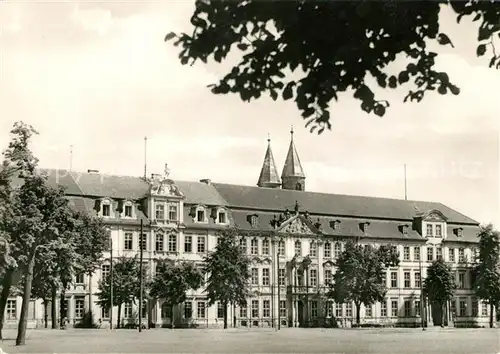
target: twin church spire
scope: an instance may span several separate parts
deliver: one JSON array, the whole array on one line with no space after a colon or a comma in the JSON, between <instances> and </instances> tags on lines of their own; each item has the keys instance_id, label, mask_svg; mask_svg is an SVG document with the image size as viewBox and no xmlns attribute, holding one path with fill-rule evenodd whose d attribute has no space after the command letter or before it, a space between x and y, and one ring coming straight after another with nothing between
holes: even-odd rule
<instances>
[{"instance_id":1,"label":"twin church spire","mask_svg":"<svg viewBox=\"0 0 500 354\"><path fill-rule=\"evenodd\" d=\"M304 191L305 189L305 175L296 149L294 144L293 135L293 126L291 132L291 138L288 152L286 158L284 167L280 179L270 144L270 137L268 137L268 144L263 164L257 185L260 187L273 188L279 188Z\"/></svg>"}]
</instances>

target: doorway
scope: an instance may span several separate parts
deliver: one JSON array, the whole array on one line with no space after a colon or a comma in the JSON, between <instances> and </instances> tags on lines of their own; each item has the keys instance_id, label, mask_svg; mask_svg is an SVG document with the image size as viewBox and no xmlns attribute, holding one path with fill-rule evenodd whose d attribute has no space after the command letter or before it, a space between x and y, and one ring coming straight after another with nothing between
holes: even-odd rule
<instances>
[{"instance_id":1,"label":"doorway","mask_svg":"<svg viewBox=\"0 0 500 354\"><path fill-rule=\"evenodd\" d=\"M446 315L443 323L443 309L440 305L436 303L432 303L431 308L432 317L433 325L436 326L447 326Z\"/></svg>"}]
</instances>

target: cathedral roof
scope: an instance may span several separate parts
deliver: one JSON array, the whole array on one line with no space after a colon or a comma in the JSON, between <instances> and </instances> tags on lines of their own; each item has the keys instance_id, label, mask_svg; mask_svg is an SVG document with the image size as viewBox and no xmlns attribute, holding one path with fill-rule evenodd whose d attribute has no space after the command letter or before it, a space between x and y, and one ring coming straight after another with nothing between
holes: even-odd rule
<instances>
[{"instance_id":1,"label":"cathedral roof","mask_svg":"<svg viewBox=\"0 0 500 354\"><path fill-rule=\"evenodd\" d=\"M305 176L298 154L294 144L293 137L293 128L290 133L291 133L291 139L289 148L282 173L282 178L291 177L305 177Z\"/></svg>"},{"instance_id":2,"label":"cathedral roof","mask_svg":"<svg viewBox=\"0 0 500 354\"><path fill-rule=\"evenodd\" d=\"M262 167L258 181L257 186L262 187L276 185L281 185L281 182L276 165L272 151L270 141L268 138L268 144Z\"/></svg>"}]
</instances>

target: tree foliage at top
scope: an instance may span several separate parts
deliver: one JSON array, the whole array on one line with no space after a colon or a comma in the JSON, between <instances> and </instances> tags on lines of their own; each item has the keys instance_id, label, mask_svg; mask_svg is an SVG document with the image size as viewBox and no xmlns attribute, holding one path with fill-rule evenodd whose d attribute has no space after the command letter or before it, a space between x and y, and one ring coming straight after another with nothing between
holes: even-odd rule
<instances>
[{"instance_id":1,"label":"tree foliage at top","mask_svg":"<svg viewBox=\"0 0 500 354\"><path fill-rule=\"evenodd\" d=\"M156 266L156 273L150 285L150 296L157 299L164 299L165 302L171 306L179 304L186 300L186 292L191 289L196 290L200 288L203 284L204 276L201 269L196 266L193 262L175 262L168 259L159 260Z\"/></svg>"},{"instance_id":2,"label":"tree foliage at top","mask_svg":"<svg viewBox=\"0 0 500 354\"><path fill-rule=\"evenodd\" d=\"M472 285L474 289L476 296L486 301L490 306L490 328L493 328L493 309L497 302L500 301L500 233L492 228L494 227L490 224L480 228L481 229L478 235L479 241L479 255L478 262L474 267L472 271L474 276L474 281Z\"/></svg>"},{"instance_id":3,"label":"tree foliage at top","mask_svg":"<svg viewBox=\"0 0 500 354\"><path fill-rule=\"evenodd\" d=\"M208 275L206 290L209 306L214 304L220 302L224 310L224 328L227 329L227 306L231 304L242 306L246 306L246 300L249 295L249 280L251 276L250 269L250 260L243 252L239 245L240 233L237 228L231 228L218 233L218 243L214 251L207 254L205 258L205 271Z\"/></svg>"},{"instance_id":4,"label":"tree foliage at top","mask_svg":"<svg viewBox=\"0 0 500 354\"><path fill-rule=\"evenodd\" d=\"M383 301L387 291L386 284L386 268L392 266L397 266L399 263L399 252L389 245L382 245L377 248L367 245L362 245L350 240L345 244L345 248L337 260L336 265L336 270L330 292L328 296L334 298L335 302L343 303L349 301L354 302L356 309L356 321L358 325L360 321L360 313L361 303L366 306L374 303L378 301Z\"/></svg>"},{"instance_id":5,"label":"tree foliage at top","mask_svg":"<svg viewBox=\"0 0 500 354\"><path fill-rule=\"evenodd\" d=\"M318 133L330 128L329 104L344 92L351 92L361 103L362 110L382 117L390 103L375 96L374 87L394 89L409 82L410 89L405 100L420 102L426 92L436 90L441 94L459 94L460 90L445 73L434 69L437 53L428 50L428 42L434 42L453 47L450 37L440 30L439 14L443 6L452 7L459 23L464 16L479 22L477 57L491 53L490 67L500 68L500 54L495 52L493 40L500 33L500 7L493 1L403 1L387 0L325 1L197 0L191 19L193 33L167 34L165 40L176 40L175 45L181 47L179 57L182 64L192 64L198 60L205 63L210 59L223 63L232 49L241 51L244 57L211 90L216 94L238 93L243 101L260 98L266 92L275 101L281 96L284 100L293 99L313 132L319 126ZM387 66L395 61L397 54L405 54L407 66L404 70L393 75Z\"/></svg>"}]
</instances>

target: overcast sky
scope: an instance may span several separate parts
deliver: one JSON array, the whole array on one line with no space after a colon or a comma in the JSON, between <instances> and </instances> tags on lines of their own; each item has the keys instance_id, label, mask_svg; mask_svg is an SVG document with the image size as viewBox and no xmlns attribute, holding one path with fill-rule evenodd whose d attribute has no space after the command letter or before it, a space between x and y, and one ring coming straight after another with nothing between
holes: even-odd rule
<instances>
[{"instance_id":1,"label":"overcast sky","mask_svg":"<svg viewBox=\"0 0 500 354\"><path fill-rule=\"evenodd\" d=\"M441 15L441 27L454 41L455 49L441 47L438 64L463 91L457 97L429 94L421 104L402 104L403 92L381 92L379 97L391 101L391 108L382 119L359 110L359 102L347 96L331 106L332 130L320 136L310 134L292 102L275 102L266 98L249 104L241 102L237 96L214 96L206 87L227 70L229 65L199 65L184 68L178 61L176 48L162 40L167 32L189 29L189 18L194 6L190 0L157 2L54 2L46 3L1 1L0 6L0 51L2 55L0 78L0 146L7 147L11 125L20 120L35 126L40 132L33 147L43 167L68 168L70 163L70 145L73 145L73 170L97 169L104 173L142 176L144 160L144 136L148 137L148 172L162 173L164 163L168 163L172 179L195 180L209 177L212 181L251 185L256 185L266 147L267 133L271 134L275 159L281 172L289 142L290 124L295 126L295 141L307 178L306 189L312 191L399 198L404 198L404 162L407 166L408 199L440 201L481 222L493 222L500 226L499 193L499 162L500 72L488 68L488 58L475 59L476 24L466 23L459 26L448 11Z\"/></svg>"}]
</instances>

